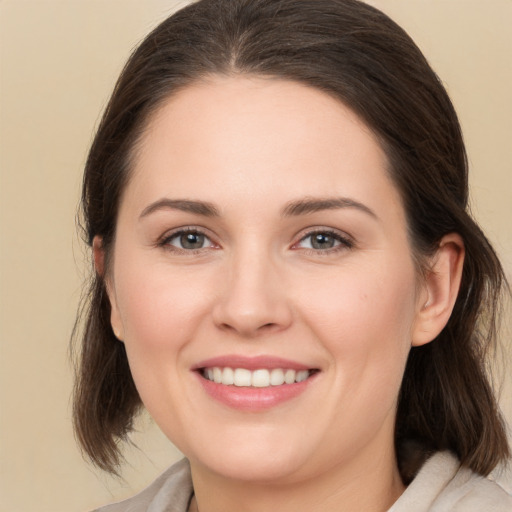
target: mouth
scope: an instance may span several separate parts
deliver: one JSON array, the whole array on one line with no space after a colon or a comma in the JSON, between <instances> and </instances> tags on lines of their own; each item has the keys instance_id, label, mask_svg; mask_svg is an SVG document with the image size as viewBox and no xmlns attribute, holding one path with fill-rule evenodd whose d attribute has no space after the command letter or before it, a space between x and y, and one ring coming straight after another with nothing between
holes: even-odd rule
<instances>
[{"instance_id":1,"label":"mouth","mask_svg":"<svg viewBox=\"0 0 512 512\"><path fill-rule=\"evenodd\" d=\"M315 369L311 369L297 370L289 368L260 368L253 370L245 368L236 368L215 366L213 367L206 367L198 369L201 376L208 381L225 386L245 387L254 388L268 388L278 386L283 386L297 384L305 381L319 371Z\"/></svg>"},{"instance_id":2,"label":"mouth","mask_svg":"<svg viewBox=\"0 0 512 512\"><path fill-rule=\"evenodd\" d=\"M206 394L216 402L242 412L263 412L302 396L311 396L307 390L317 388L314 383L321 372L319 368L309 368L305 365L291 360L270 356L248 357L233 355L218 357L201 362L192 368Z\"/></svg>"}]
</instances>

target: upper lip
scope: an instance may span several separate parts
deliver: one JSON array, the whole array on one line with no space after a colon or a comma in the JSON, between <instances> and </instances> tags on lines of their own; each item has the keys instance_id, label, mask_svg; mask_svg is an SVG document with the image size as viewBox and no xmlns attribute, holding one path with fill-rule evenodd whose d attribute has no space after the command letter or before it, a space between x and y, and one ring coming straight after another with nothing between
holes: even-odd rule
<instances>
[{"instance_id":1,"label":"upper lip","mask_svg":"<svg viewBox=\"0 0 512 512\"><path fill-rule=\"evenodd\" d=\"M192 367L192 370L197 370L205 368L219 367L242 368L254 371L258 369L274 369L278 368L285 369L292 369L297 371L304 370L309 370L313 367L288 359L267 355L251 357L239 355L225 355L207 359L200 362Z\"/></svg>"}]
</instances>

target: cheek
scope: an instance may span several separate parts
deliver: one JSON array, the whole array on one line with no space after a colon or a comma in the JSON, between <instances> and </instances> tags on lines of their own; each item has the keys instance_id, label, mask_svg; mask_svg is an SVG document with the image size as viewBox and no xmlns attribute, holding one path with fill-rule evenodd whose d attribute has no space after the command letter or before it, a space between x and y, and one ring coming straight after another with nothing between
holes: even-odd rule
<instances>
[{"instance_id":1,"label":"cheek","mask_svg":"<svg viewBox=\"0 0 512 512\"><path fill-rule=\"evenodd\" d=\"M325 329L330 338L359 338L372 330L385 336L392 333L404 335L409 335L414 315L415 291L415 281L413 272L383 272L377 273L372 269L362 268L340 272L338 276L332 274L322 282L317 279L314 286L306 286L302 295L303 311L307 312L312 324L316 324L321 329Z\"/></svg>"},{"instance_id":2,"label":"cheek","mask_svg":"<svg viewBox=\"0 0 512 512\"><path fill-rule=\"evenodd\" d=\"M338 377L343 380L343 387L367 386L375 388L385 384L387 389L399 386L411 341L411 335L415 312L415 272L410 262L404 260L403 265L397 264L382 265L379 271L374 270L376 266L351 268L325 279L321 287L318 279L314 286L306 286L304 292L300 294L304 299L300 307L310 328L329 352L333 366L339 367Z\"/></svg>"},{"instance_id":3,"label":"cheek","mask_svg":"<svg viewBox=\"0 0 512 512\"><path fill-rule=\"evenodd\" d=\"M126 257L116 270L116 294L118 298L119 313L123 324L125 345L132 375L141 398L151 415L162 425L173 425L179 429L175 411L183 408L181 402L186 394L183 383L189 369L185 362L187 348L201 327L213 296L211 279L196 269L194 275L182 269L178 272L165 263L156 263L149 265L145 262L131 261ZM169 393L168 389L173 389L175 393Z\"/></svg>"},{"instance_id":4,"label":"cheek","mask_svg":"<svg viewBox=\"0 0 512 512\"><path fill-rule=\"evenodd\" d=\"M131 344L144 345L145 350L155 350L175 347L182 340L190 339L199 325L203 313L209 306L213 295L209 278L196 269L194 275L186 270L177 271L164 264L154 264L149 269L147 264L132 264L128 263L125 268L120 268L118 273L120 277L115 284L119 301L119 309L125 332L126 343Z\"/></svg>"},{"instance_id":5,"label":"cheek","mask_svg":"<svg viewBox=\"0 0 512 512\"><path fill-rule=\"evenodd\" d=\"M116 288L124 331L124 341L131 372L140 396L147 409L160 425L175 424L176 420L171 420L175 415L173 411L181 409L180 401L185 394L183 384L189 371L186 361L186 350L204 321L205 313L211 300L210 281L196 269L196 277L192 278L186 271L174 272L166 264L132 264L126 259L118 270ZM177 393L169 393L168 389L174 389Z\"/></svg>"}]
</instances>

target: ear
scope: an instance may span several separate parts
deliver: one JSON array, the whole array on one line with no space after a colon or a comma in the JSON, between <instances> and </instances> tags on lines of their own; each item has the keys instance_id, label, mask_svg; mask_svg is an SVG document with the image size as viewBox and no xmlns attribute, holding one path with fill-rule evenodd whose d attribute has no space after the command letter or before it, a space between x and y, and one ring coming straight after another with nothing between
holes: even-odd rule
<instances>
[{"instance_id":1,"label":"ear","mask_svg":"<svg viewBox=\"0 0 512 512\"><path fill-rule=\"evenodd\" d=\"M461 280L465 253L463 240L457 233L451 233L442 238L438 249L432 258L431 264L423 283L412 333L412 346L421 346L435 339L446 325L450 317L457 298Z\"/></svg>"},{"instance_id":2,"label":"ear","mask_svg":"<svg viewBox=\"0 0 512 512\"><path fill-rule=\"evenodd\" d=\"M115 289L111 278L107 275L105 275L105 251L103 245L102 237L95 236L92 243L94 266L96 271L100 279L104 280L105 285L111 308L111 324L114 335L122 342L124 334L123 332L122 323L117 304Z\"/></svg>"},{"instance_id":3,"label":"ear","mask_svg":"<svg viewBox=\"0 0 512 512\"><path fill-rule=\"evenodd\" d=\"M102 278L104 277L104 265L105 255L104 253L102 237L96 235L93 239L92 248L93 252L93 256L94 266L97 274Z\"/></svg>"}]
</instances>

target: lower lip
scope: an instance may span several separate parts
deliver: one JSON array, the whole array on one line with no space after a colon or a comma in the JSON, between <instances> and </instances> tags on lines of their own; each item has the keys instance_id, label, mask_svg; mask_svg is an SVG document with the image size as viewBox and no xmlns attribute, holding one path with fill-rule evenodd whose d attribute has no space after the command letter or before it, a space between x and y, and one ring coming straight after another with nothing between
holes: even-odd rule
<instances>
[{"instance_id":1,"label":"lower lip","mask_svg":"<svg viewBox=\"0 0 512 512\"><path fill-rule=\"evenodd\" d=\"M271 386L263 388L249 387L239 387L232 385L224 385L213 382L203 377L196 372L201 384L208 395L228 407L244 411L262 411L272 408L295 398L305 392L315 378L317 374L312 375L307 379L299 383L285 384L278 386Z\"/></svg>"}]
</instances>

